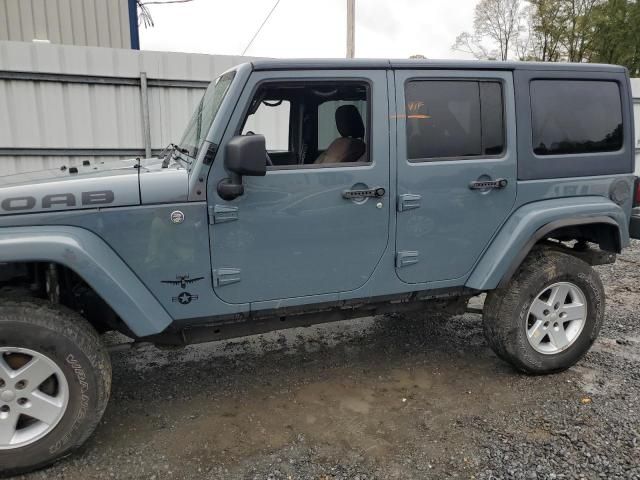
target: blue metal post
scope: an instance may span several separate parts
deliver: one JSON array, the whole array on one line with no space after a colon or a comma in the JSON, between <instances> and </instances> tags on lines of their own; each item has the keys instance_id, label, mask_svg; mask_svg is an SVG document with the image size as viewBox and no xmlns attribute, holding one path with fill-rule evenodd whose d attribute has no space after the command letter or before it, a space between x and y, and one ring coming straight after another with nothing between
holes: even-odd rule
<instances>
[{"instance_id":1,"label":"blue metal post","mask_svg":"<svg viewBox=\"0 0 640 480\"><path fill-rule=\"evenodd\" d=\"M138 23L137 0L128 0L129 14L129 20L131 43L131 48L138 50L140 49L139 36Z\"/></svg>"}]
</instances>

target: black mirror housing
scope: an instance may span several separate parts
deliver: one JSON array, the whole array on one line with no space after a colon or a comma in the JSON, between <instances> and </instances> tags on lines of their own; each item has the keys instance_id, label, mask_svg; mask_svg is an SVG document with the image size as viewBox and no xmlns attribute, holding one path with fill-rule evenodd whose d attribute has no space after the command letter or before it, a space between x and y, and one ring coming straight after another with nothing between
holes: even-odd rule
<instances>
[{"instance_id":1,"label":"black mirror housing","mask_svg":"<svg viewBox=\"0 0 640 480\"><path fill-rule=\"evenodd\" d=\"M229 140L225 148L225 159L224 163L225 167L229 172L242 176L262 176L266 175L266 160L267 156L265 136L256 134L254 135L236 136Z\"/></svg>"}]
</instances>

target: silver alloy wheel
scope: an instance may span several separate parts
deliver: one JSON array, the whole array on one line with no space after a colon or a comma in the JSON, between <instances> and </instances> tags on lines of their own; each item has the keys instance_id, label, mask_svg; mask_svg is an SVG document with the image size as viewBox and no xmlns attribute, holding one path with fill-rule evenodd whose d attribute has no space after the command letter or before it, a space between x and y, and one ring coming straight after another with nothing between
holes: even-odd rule
<instances>
[{"instance_id":1,"label":"silver alloy wheel","mask_svg":"<svg viewBox=\"0 0 640 480\"><path fill-rule=\"evenodd\" d=\"M587 315L587 304L585 295L579 287L569 282L559 282L546 287L536 296L529 309L527 319L527 337L530 344L537 352L550 355L559 353L570 347L580 335L586 323Z\"/></svg>"},{"instance_id":2,"label":"silver alloy wheel","mask_svg":"<svg viewBox=\"0 0 640 480\"><path fill-rule=\"evenodd\" d=\"M68 404L69 394L68 383L62 371L54 361L41 353L28 349L13 347L0 347L0 450L14 449L26 446L44 437L55 428L64 415Z\"/></svg>"}]
</instances>

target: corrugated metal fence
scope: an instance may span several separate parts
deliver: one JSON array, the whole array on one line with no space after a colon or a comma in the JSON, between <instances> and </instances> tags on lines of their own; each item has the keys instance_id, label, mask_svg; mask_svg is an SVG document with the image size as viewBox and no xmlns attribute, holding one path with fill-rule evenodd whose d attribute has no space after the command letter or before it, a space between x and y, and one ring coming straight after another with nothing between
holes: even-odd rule
<instances>
[{"instance_id":1,"label":"corrugated metal fence","mask_svg":"<svg viewBox=\"0 0 640 480\"><path fill-rule=\"evenodd\" d=\"M150 150L156 152L171 142L177 141L209 82L227 69L252 58L235 56L220 56L39 44L20 42L0 42L0 175L79 163L85 159L125 158L144 155Z\"/></svg>"}]
</instances>

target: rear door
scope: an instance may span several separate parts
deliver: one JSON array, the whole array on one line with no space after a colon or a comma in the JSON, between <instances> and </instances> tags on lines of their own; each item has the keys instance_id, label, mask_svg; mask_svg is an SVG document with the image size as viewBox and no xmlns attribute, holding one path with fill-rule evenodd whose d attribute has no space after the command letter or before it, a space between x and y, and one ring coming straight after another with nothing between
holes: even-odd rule
<instances>
[{"instance_id":1,"label":"rear door","mask_svg":"<svg viewBox=\"0 0 640 480\"><path fill-rule=\"evenodd\" d=\"M411 283L464 279L511 210L516 197L516 149L513 81L511 72L396 70L396 99L399 111L397 125L398 156L397 160L398 176L396 271L401 280Z\"/></svg>"}]
</instances>

